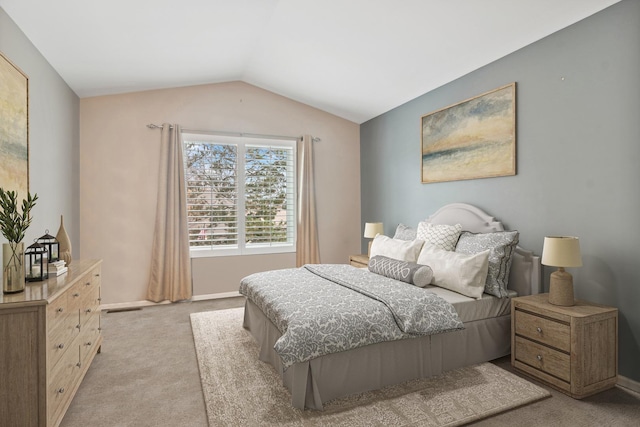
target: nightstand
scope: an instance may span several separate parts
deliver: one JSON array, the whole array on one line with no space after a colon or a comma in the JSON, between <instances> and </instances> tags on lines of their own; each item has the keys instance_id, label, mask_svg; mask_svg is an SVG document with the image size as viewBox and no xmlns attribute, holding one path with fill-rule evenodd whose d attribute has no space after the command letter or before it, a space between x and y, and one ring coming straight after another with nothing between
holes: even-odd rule
<instances>
[{"instance_id":1,"label":"nightstand","mask_svg":"<svg viewBox=\"0 0 640 427\"><path fill-rule=\"evenodd\" d=\"M580 399L612 387L616 384L618 371L618 309L577 300L575 305L566 307L553 305L548 302L548 294L539 294L512 299L511 310L512 334L512 349L511 362L516 369L574 398Z\"/></svg>"},{"instance_id":2,"label":"nightstand","mask_svg":"<svg viewBox=\"0 0 640 427\"><path fill-rule=\"evenodd\" d=\"M350 255L350 265L360 268L364 268L368 267L369 259L368 255L364 254L359 254L357 255Z\"/></svg>"}]
</instances>

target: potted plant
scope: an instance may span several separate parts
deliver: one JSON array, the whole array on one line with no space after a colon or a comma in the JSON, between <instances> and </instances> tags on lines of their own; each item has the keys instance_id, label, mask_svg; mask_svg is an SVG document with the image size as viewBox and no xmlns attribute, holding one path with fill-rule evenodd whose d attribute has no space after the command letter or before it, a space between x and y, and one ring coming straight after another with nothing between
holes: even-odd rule
<instances>
[{"instance_id":1,"label":"potted plant","mask_svg":"<svg viewBox=\"0 0 640 427\"><path fill-rule=\"evenodd\" d=\"M2 234L8 241L8 243L3 244L3 291L6 293L19 292L24 290L25 280L24 257L24 243L21 241L25 238L25 233L31 222L30 210L35 206L37 198L37 193L32 196L28 192L27 199L23 200L20 214L17 199L17 193L14 191L6 191L0 187L0 230Z\"/></svg>"}]
</instances>

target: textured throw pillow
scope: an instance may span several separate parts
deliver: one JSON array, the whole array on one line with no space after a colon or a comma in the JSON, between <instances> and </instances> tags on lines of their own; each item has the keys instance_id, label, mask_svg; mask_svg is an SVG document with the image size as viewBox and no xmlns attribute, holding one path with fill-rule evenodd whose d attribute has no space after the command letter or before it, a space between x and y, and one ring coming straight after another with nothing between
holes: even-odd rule
<instances>
[{"instance_id":1,"label":"textured throw pillow","mask_svg":"<svg viewBox=\"0 0 640 427\"><path fill-rule=\"evenodd\" d=\"M519 231L500 231L502 232L484 233L479 233L463 232L460 236L455 251L459 253L468 254L475 254L486 250L490 250L489 259L489 268L485 286L485 292L498 297L508 297L507 289L512 259L512 255L519 241Z\"/></svg>"},{"instance_id":2,"label":"textured throw pillow","mask_svg":"<svg viewBox=\"0 0 640 427\"><path fill-rule=\"evenodd\" d=\"M433 224L426 222L420 222L417 229L417 238L433 245L435 245L447 251L454 251L457 242L463 226L459 224L453 225L455 226L449 225Z\"/></svg>"},{"instance_id":3,"label":"textured throw pillow","mask_svg":"<svg viewBox=\"0 0 640 427\"><path fill-rule=\"evenodd\" d=\"M417 236L417 229L413 228L400 223L397 227L393 238L396 239L408 241L411 240L416 240Z\"/></svg>"},{"instance_id":4,"label":"textured throw pillow","mask_svg":"<svg viewBox=\"0 0 640 427\"><path fill-rule=\"evenodd\" d=\"M371 272L387 277L415 285L419 287L424 287L431 282L433 275L431 268L427 266L405 261L401 261L378 255L370 258L368 267Z\"/></svg>"},{"instance_id":5,"label":"textured throw pillow","mask_svg":"<svg viewBox=\"0 0 640 427\"><path fill-rule=\"evenodd\" d=\"M422 246L423 242L419 240L409 241L394 239L384 235L379 235L374 238L371 247L370 254L370 258L379 255L388 257L393 259L405 261L416 262L419 253Z\"/></svg>"},{"instance_id":6,"label":"textured throw pillow","mask_svg":"<svg viewBox=\"0 0 640 427\"><path fill-rule=\"evenodd\" d=\"M434 245L425 243L418 258L418 264L427 265L433 270L433 278L432 283L437 286L451 290L472 298L480 299L483 293L488 270L488 260L490 251L488 250L477 254L469 255L444 250Z\"/></svg>"}]
</instances>

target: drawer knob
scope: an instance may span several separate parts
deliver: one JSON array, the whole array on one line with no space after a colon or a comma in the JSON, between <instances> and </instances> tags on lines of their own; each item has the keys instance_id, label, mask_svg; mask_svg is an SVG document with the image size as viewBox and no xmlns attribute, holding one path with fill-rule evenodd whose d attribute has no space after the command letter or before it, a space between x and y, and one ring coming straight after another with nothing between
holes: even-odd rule
<instances>
[{"instance_id":1,"label":"drawer knob","mask_svg":"<svg viewBox=\"0 0 640 427\"><path fill-rule=\"evenodd\" d=\"M84 285L86 286L90 286L91 284L91 282L88 282Z\"/></svg>"},{"instance_id":2,"label":"drawer knob","mask_svg":"<svg viewBox=\"0 0 640 427\"><path fill-rule=\"evenodd\" d=\"M91 346L92 344L92 342L86 342L85 345L87 346Z\"/></svg>"},{"instance_id":3,"label":"drawer knob","mask_svg":"<svg viewBox=\"0 0 640 427\"><path fill-rule=\"evenodd\" d=\"M93 311L89 308L85 310L86 313L90 313Z\"/></svg>"},{"instance_id":4,"label":"drawer knob","mask_svg":"<svg viewBox=\"0 0 640 427\"><path fill-rule=\"evenodd\" d=\"M64 347L64 343L60 343L57 347L59 349L64 349L65 345Z\"/></svg>"},{"instance_id":5,"label":"drawer knob","mask_svg":"<svg viewBox=\"0 0 640 427\"><path fill-rule=\"evenodd\" d=\"M542 328L541 327L537 327L536 329L538 333L542 333Z\"/></svg>"},{"instance_id":6,"label":"drawer knob","mask_svg":"<svg viewBox=\"0 0 640 427\"><path fill-rule=\"evenodd\" d=\"M94 275L96 276L94 277L100 277L100 274L98 273Z\"/></svg>"},{"instance_id":7,"label":"drawer knob","mask_svg":"<svg viewBox=\"0 0 640 427\"><path fill-rule=\"evenodd\" d=\"M543 358L542 355L538 355L536 356L538 361L542 361Z\"/></svg>"},{"instance_id":8,"label":"drawer knob","mask_svg":"<svg viewBox=\"0 0 640 427\"><path fill-rule=\"evenodd\" d=\"M64 393L65 391L66 390L62 387L60 388L56 391L60 394Z\"/></svg>"},{"instance_id":9,"label":"drawer knob","mask_svg":"<svg viewBox=\"0 0 640 427\"><path fill-rule=\"evenodd\" d=\"M79 362L75 365L79 368L83 367L82 366L82 363L80 362Z\"/></svg>"},{"instance_id":10,"label":"drawer knob","mask_svg":"<svg viewBox=\"0 0 640 427\"><path fill-rule=\"evenodd\" d=\"M78 297L81 295L79 293L75 293L74 292L73 297Z\"/></svg>"},{"instance_id":11,"label":"drawer knob","mask_svg":"<svg viewBox=\"0 0 640 427\"><path fill-rule=\"evenodd\" d=\"M81 327L81 325L79 324L77 324L76 327L79 331Z\"/></svg>"},{"instance_id":12,"label":"drawer knob","mask_svg":"<svg viewBox=\"0 0 640 427\"><path fill-rule=\"evenodd\" d=\"M63 309L65 308L61 307L57 309L57 312L61 313L65 310Z\"/></svg>"}]
</instances>

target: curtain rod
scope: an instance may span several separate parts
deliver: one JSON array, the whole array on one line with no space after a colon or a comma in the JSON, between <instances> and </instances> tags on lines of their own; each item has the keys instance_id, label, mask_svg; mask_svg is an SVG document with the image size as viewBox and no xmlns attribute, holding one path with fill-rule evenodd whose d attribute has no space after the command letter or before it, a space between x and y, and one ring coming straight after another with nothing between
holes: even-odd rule
<instances>
[{"instance_id":1,"label":"curtain rod","mask_svg":"<svg viewBox=\"0 0 640 427\"><path fill-rule=\"evenodd\" d=\"M278 139L299 140L303 138L301 137L286 136L274 135L256 134L250 133L230 132L211 130L201 130L183 129L184 132L190 133L194 133L211 134L225 136L233 136L246 137L263 138ZM162 129L162 126L157 125L152 123L153 124L147 124L147 127L151 129ZM312 137L312 142L321 142L321 139L318 137ZM173 129L173 125L170 125L170 129Z\"/></svg>"}]
</instances>

